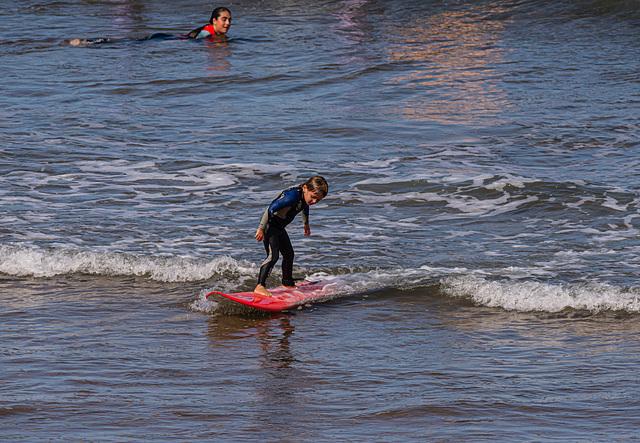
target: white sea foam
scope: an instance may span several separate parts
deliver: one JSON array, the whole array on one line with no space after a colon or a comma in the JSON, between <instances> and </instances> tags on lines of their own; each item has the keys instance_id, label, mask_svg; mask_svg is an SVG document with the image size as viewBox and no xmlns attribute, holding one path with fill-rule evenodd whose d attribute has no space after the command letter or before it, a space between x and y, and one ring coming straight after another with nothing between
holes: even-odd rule
<instances>
[{"instance_id":1,"label":"white sea foam","mask_svg":"<svg viewBox=\"0 0 640 443\"><path fill-rule=\"evenodd\" d=\"M16 276L51 277L56 275L79 274L114 276L139 276L162 282L204 281L228 273L235 276L237 281L257 274L256 266L247 262L239 261L227 256L223 256L208 260L177 256L151 256L114 252L99 252L65 248L52 248L44 249L32 247L0 245L0 273Z\"/></svg>"},{"instance_id":2,"label":"white sea foam","mask_svg":"<svg viewBox=\"0 0 640 443\"><path fill-rule=\"evenodd\" d=\"M200 293L198 298L194 300L189 304L189 308L194 311L199 312L208 313L212 313L216 311L220 306L219 302L212 298L207 298L206 295L212 291L210 290L202 290Z\"/></svg>"},{"instance_id":3,"label":"white sea foam","mask_svg":"<svg viewBox=\"0 0 640 443\"><path fill-rule=\"evenodd\" d=\"M591 283L585 284L571 284L561 285L531 281L491 281L480 277L468 276L447 277L442 280L442 290L450 296L468 298L481 305L523 312L559 312L567 309L584 310L595 313L603 311L624 311L632 313L640 313L640 291L636 288L621 288L606 284Z\"/></svg>"},{"instance_id":4,"label":"white sea foam","mask_svg":"<svg viewBox=\"0 0 640 443\"><path fill-rule=\"evenodd\" d=\"M143 181L164 181L168 183L175 182L181 183L181 187L187 186L190 191L218 189L225 188L237 184L238 180L232 175L221 171L214 166L200 167L182 170L176 173L170 173L159 170L155 162L147 161L134 163L123 160L116 160L112 161L88 161L78 162L77 165L84 173L95 174L93 178L97 181L104 181L104 174L111 174L109 181L132 183Z\"/></svg>"},{"instance_id":5,"label":"white sea foam","mask_svg":"<svg viewBox=\"0 0 640 443\"><path fill-rule=\"evenodd\" d=\"M511 196L506 194L496 199L479 199L472 197L451 197L447 205L452 208L456 209L465 214L471 214L477 217L488 217L516 210L520 206L525 204L537 201L539 197L533 196L511 200Z\"/></svg>"},{"instance_id":6,"label":"white sea foam","mask_svg":"<svg viewBox=\"0 0 640 443\"><path fill-rule=\"evenodd\" d=\"M622 205L615 199L610 196L605 196L605 201L601 204L605 207L607 207L613 209L617 211L626 211L628 206L629 205Z\"/></svg>"},{"instance_id":7,"label":"white sea foam","mask_svg":"<svg viewBox=\"0 0 640 443\"><path fill-rule=\"evenodd\" d=\"M503 191L506 186L511 186L522 189L526 187L524 186L529 183L533 183L537 180L530 179L526 179L522 177L516 177L508 173L507 176L496 181L492 182L483 187L488 189L493 190ZM477 186L481 185L478 182ZM493 178L492 176L488 178Z\"/></svg>"}]
</instances>

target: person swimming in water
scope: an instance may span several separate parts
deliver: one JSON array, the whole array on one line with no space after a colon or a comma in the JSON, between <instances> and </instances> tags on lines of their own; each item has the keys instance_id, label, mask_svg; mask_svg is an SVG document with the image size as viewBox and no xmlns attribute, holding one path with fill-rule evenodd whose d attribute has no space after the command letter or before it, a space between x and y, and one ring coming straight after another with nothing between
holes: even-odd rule
<instances>
[{"instance_id":1,"label":"person swimming in water","mask_svg":"<svg viewBox=\"0 0 640 443\"><path fill-rule=\"evenodd\" d=\"M154 39L163 39L167 40L176 39L200 39L207 38L226 39L226 34L230 28L232 20L230 10L225 7L218 7L213 10L209 23L186 34L181 34L175 35L160 33L156 33L142 39L138 39L133 41L142 41ZM68 42L72 46L80 46L107 43L116 43L112 40L107 38L100 38L98 39L73 39Z\"/></svg>"}]
</instances>

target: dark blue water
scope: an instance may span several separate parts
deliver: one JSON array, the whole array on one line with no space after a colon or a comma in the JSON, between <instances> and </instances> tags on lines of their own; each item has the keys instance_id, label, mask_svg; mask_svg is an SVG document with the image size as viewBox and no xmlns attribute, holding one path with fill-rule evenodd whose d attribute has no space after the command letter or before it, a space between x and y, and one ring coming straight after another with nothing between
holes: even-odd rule
<instances>
[{"instance_id":1,"label":"dark blue water","mask_svg":"<svg viewBox=\"0 0 640 443\"><path fill-rule=\"evenodd\" d=\"M636 173L640 106L640 6L637 1L519 2L381 2L362 0L296 3L240 1L228 4L234 21L226 43L146 37L157 32L176 36L206 23L212 6L196 2L146 1L48 1L0 2L0 293L3 438L121 441L152 438L185 441L207 439L279 441L570 440L603 441L638 438L638 275L640 182ZM317 173L329 180L330 194L311 210L311 238L303 237L299 219L288 228L296 253L294 277L331 277L339 287L334 300L280 315L237 314L203 298L211 290L252 290L265 250L252 239L265 206L283 190ZM109 38L113 43L70 46L75 39ZM279 284L279 266L268 283Z\"/></svg>"}]
</instances>

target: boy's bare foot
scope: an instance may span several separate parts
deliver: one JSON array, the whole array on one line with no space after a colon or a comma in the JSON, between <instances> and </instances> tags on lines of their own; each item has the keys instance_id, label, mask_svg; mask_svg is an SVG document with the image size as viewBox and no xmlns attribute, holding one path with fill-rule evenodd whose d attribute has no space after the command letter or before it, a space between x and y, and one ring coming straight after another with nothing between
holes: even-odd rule
<instances>
[{"instance_id":1,"label":"boy's bare foot","mask_svg":"<svg viewBox=\"0 0 640 443\"><path fill-rule=\"evenodd\" d=\"M298 289L298 287L296 286L287 286L283 285L284 290L285 289L290 289L288 290L294 289Z\"/></svg>"},{"instance_id":2,"label":"boy's bare foot","mask_svg":"<svg viewBox=\"0 0 640 443\"><path fill-rule=\"evenodd\" d=\"M260 294L269 297L273 295L262 285L257 285L254 291L254 293Z\"/></svg>"}]
</instances>

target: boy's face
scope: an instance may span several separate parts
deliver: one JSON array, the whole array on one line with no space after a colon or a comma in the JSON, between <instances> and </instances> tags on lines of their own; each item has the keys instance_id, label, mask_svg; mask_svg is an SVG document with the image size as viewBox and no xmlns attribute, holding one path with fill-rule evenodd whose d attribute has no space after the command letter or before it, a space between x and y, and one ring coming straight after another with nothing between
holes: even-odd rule
<instances>
[{"instance_id":1,"label":"boy's face","mask_svg":"<svg viewBox=\"0 0 640 443\"><path fill-rule=\"evenodd\" d=\"M226 34L231 26L231 14L226 11L222 11L218 18L214 19L213 24L216 34Z\"/></svg>"},{"instance_id":2,"label":"boy's face","mask_svg":"<svg viewBox=\"0 0 640 443\"><path fill-rule=\"evenodd\" d=\"M324 196L319 192L309 190L305 184L303 187L303 196L306 203L310 206L315 204L322 200Z\"/></svg>"}]
</instances>

